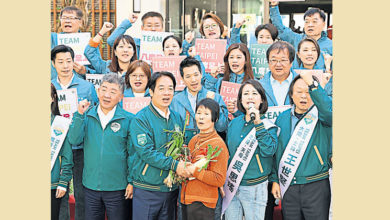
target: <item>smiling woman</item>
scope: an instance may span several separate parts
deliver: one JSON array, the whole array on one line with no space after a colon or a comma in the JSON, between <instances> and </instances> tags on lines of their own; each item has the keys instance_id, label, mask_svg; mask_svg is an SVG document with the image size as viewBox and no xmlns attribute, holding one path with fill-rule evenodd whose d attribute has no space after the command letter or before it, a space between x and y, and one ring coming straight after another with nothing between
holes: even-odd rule
<instances>
[{"instance_id":1,"label":"smiling woman","mask_svg":"<svg viewBox=\"0 0 390 220\"><path fill-rule=\"evenodd\" d=\"M95 37L91 39L89 43L85 49L84 54L96 71L97 73L104 74L111 72L118 73L119 76L124 76L129 65L132 61L137 60L137 56L136 45L132 37L128 35L122 35L115 40L112 50L112 60L104 61L100 55L98 47L102 40L103 35L112 29L113 25L109 22L105 22L102 28Z\"/></svg>"},{"instance_id":2,"label":"smiling woman","mask_svg":"<svg viewBox=\"0 0 390 220\"><path fill-rule=\"evenodd\" d=\"M273 161L273 156L276 151L277 145L277 133L278 129L272 122L265 118L263 114L268 110L268 103L264 89L258 81L251 79L242 84L238 93L237 108L245 114L233 119L229 125L227 133L227 144L229 151L229 165L227 182L232 181L236 182L232 191L232 199L225 202L223 209L226 208L225 219L228 220L242 219L243 213L245 213L245 219L264 219L267 196L268 176L271 172ZM239 163L247 163L246 169L240 169L240 172L234 176L231 167ZM251 142L255 144L250 154L245 150L251 148ZM242 151L247 159L242 160L239 158L244 158ZM225 193L227 188L224 187ZM254 212L251 210L259 210Z\"/></svg>"}]
</instances>

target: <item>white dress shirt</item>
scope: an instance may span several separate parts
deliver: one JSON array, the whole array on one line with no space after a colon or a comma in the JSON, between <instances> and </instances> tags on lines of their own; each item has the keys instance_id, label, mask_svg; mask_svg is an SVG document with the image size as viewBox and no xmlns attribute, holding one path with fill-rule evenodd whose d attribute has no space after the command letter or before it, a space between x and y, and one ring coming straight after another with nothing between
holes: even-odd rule
<instances>
[{"instance_id":1,"label":"white dress shirt","mask_svg":"<svg viewBox=\"0 0 390 220\"><path fill-rule=\"evenodd\" d=\"M110 111L105 115L101 109L100 103L97 110L97 111L100 121L103 131L109 122L113 117L117 106L116 106Z\"/></svg>"},{"instance_id":2,"label":"white dress shirt","mask_svg":"<svg viewBox=\"0 0 390 220\"><path fill-rule=\"evenodd\" d=\"M153 107L154 107L161 116L168 120L170 115L170 111L168 107L167 111L168 109L166 116L164 112L164 111L155 106L151 101Z\"/></svg>"},{"instance_id":3,"label":"white dress shirt","mask_svg":"<svg viewBox=\"0 0 390 220\"><path fill-rule=\"evenodd\" d=\"M289 87L292 80L292 74L290 71L290 73L286 80L282 81L282 83L273 78L272 73L270 78L271 84L275 98L277 102L278 106L284 105L285 99L286 99Z\"/></svg>"},{"instance_id":4,"label":"white dress shirt","mask_svg":"<svg viewBox=\"0 0 390 220\"><path fill-rule=\"evenodd\" d=\"M74 73L71 79L67 85L65 85L61 84L61 83L58 76L57 77L57 81L60 85L62 89L63 90L67 89L70 85L73 80L74 76Z\"/></svg>"},{"instance_id":5,"label":"white dress shirt","mask_svg":"<svg viewBox=\"0 0 390 220\"><path fill-rule=\"evenodd\" d=\"M189 91L187 87L186 90L187 88L188 99L190 103L192 109L195 114L196 105L197 97L197 93L194 97Z\"/></svg>"}]
</instances>

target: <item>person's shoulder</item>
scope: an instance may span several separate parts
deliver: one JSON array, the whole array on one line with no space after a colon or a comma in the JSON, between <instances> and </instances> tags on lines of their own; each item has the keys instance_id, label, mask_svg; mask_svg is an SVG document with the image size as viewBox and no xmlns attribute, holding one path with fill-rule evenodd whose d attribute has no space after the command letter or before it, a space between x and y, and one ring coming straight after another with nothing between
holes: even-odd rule
<instances>
[{"instance_id":1,"label":"person's shoulder","mask_svg":"<svg viewBox=\"0 0 390 220\"><path fill-rule=\"evenodd\" d=\"M269 71L262 77L264 78L262 78L259 80L258 80L262 85L268 82L269 82L270 77L271 75L271 71Z\"/></svg>"},{"instance_id":2,"label":"person's shoulder","mask_svg":"<svg viewBox=\"0 0 390 220\"><path fill-rule=\"evenodd\" d=\"M172 103L175 101L175 102L178 101L182 100L182 99L186 98L185 94L185 90L183 90L178 92L173 96Z\"/></svg>"},{"instance_id":3,"label":"person's shoulder","mask_svg":"<svg viewBox=\"0 0 390 220\"><path fill-rule=\"evenodd\" d=\"M229 128L231 126L234 126L243 122L245 115L243 114L239 116L234 118L229 124Z\"/></svg>"},{"instance_id":4,"label":"person's shoulder","mask_svg":"<svg viewBox=\"0 0 390 220\"><path fill-rule=\"evenodd\" d=\"M284 111L279 114L274 124L278 126L284 123L288 122L290 121L286 119L289 117L290 117L291 111L291 109L288 109Z\"/></svg>"},{"instance_id":5,"label":"person's shoulder","mask_svg":"<svg viewBox=\"0 0 390 220\"><path fill-rule=\"evenodd\" d=\"M93 87L94 89L94 85L90 82L77 76L74 76L75 81L74 79L74 81L78 83L79 85L87 87L87 86L89 87Z\"/></svg>"},{"instance_id":6,"label":"person's shoulder","mask_svg":"<svg viewBox=\"0 0 390 220\"><path fill-rule=\"evenodd\" d=\"M121 114L127 118L131 120L132 119L133 119L135 115L132 113L125 110L121 107L118 105L117 104L117 108L119 108L118 110L120 114Z\"/></svg>"},{"instance_id":7,"label":"person's shoulder","mask_svg":"<svg viewBox=\"0 0 390 220\"><path fill-rule=\"evenodd\" d=\"M142 120L143 120L149 116L145 116L150 110L149 111L149 106L150 105L146 106L134 115L134 119L135 118Z\"/></svg>"},{"instance_id":8,"label":"person's shoulder","mask_svg":"<svg viewBox=\"0 0 390 220\"><path fill-rule=\"evenodd\" d=\"M174 109L173 110L170 106L169 108L170 112L170 117L174 118L176 121L182 121L182 120L179 113Z\"/></svg>"}]
</instances>

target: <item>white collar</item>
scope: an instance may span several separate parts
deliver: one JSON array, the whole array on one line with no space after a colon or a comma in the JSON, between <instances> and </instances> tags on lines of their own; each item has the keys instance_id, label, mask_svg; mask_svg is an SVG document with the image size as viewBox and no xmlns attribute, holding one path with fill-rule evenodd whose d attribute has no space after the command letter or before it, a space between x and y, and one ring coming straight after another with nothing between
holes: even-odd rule
<instances>
[{"instance_id":1,"label":"white collar","mask_svg":"<svg viewBox=\"0 0 390 220\"><path fill-rule=\"evenodd\" d=\"M57 81L60 85L63 90L68 89L68 88L72 82L74 78L74 73L71 79L67 85L60 84L62 83L59 81L59 77L57 75Z\"/></svg>"},{"instance_id":2,"label":"white collar","mask_svg":"<svg viewBox=\"0 0 390 220\"><path fill-rule=\"evenodd\" d=\"M287 82L289 85L292 80L292 73L290 70L289 76L283 81L281 82L284 83L282 82ZM277 84L281 84L280 82L273 78L275 77L272 76L272 72L270 78L272 84L279 83Z\"/></svg>"},{"instance_id":3,"label":"white collar","mask_svg":"<svg viewBox=\"0 0 390 220\"><path fill-rule=\"evenodd\" d=\"M105 115L104 113L101 109L100 103L97 108L98 108L97 111L99 117L103 130L104 130L106 126L113 117L115 113L117 105Z\"/></svg>"},{"instance_id":4,"label":"white collar","mask_svg":"<svg viewBox=\"0 0 390 220\"><path fill-rule=\"evenodd\" d=\"M160 109L153 104L153 102L151 102L152 105L162 117L168 120L170 115L170 111L168 106L168 110L166 116L165 115L164 111Z\"/></svg>"}]
</instances>

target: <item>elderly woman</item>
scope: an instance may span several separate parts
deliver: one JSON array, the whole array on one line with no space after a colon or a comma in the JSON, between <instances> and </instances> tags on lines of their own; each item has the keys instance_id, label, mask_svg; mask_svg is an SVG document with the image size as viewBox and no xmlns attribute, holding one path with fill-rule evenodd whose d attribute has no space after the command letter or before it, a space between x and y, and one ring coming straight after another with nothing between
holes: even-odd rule
<instances>
[{"instance_id":1,"label":"elderly woman","mask_svg":"<svg viewBox=\"0 0 390 220\"><path fill-rule=\"evenodd\" d=\"M276 151L277 141L277 134L278 128L270 121L264 118L264 113L268 110L268 105L264 89L258 81L250 79L244 82L239 90L237 105L238 109L245 114L232 120L228 127L227 138L227 143L229 151L229 167L237 164L242 163L240 158L243 158L243 149L247 156L246 160L248 164L246 169L240 169L241 176L235 178L238 185L236 192L230 202L223 201L226 207L225 220L233 220L242 219L244 212L246 220L263 220L267 201L267 194L268 176L271 172L273 157ZM254 132L256 140L254 149L252 151L252 156L246 154L245 149L249 148L247 141L243 142L250 132ZM228 181L233 177L229 175Z\"/></svg>"},{"instance_id":2,"label":"elderly woman","mask_svg":"<svg viewBox=\"0 0 390 220\"><path fill-rule=\"evenodd\" d=\"M182 183L181 197L180 200L182 204L182 220L193 220L214 219L215 215L215 210L218 199L218 188L222 186L225 182L226 176L227 162L229 157L228 150L223 140L217 133L214 126L219 117L219 104L211 98L204 98L196 105L196 114L195 118L197 125L200 130L199 134L193 137L189 143L188 147L190 151L193 164L188 165L187 169L194 178ZM212 154L216 156L205 169L200 169L199 161L203 160L209 149L208 146L218 149ZM218 157L216 153L221 150Z\"/></svg>"},{"instance_id":3,"label":"elderly woman","mask_svg":"<svg viewBox=\"0 0 390 220\"><path fill-rule=\"evenodd\" d=\"M51 220L59 219L61 203L63 199L68 199L67 192L69 183L72 177L73 158L72 149L67 138L66 137L58 153L57 157L51 170ZM60 113L58 105L58 96L55 88L53 84L51 84L51 96L52 100L51 107L51 122L52 124L56 116L60 116Z\"/></svg>"}]
</instances>

